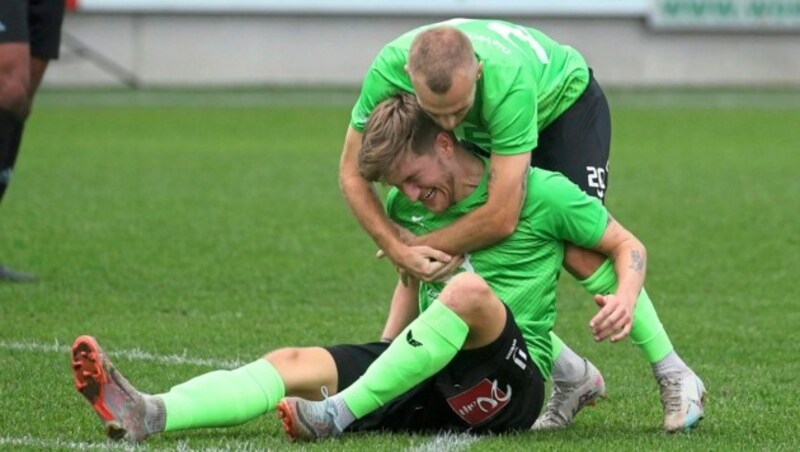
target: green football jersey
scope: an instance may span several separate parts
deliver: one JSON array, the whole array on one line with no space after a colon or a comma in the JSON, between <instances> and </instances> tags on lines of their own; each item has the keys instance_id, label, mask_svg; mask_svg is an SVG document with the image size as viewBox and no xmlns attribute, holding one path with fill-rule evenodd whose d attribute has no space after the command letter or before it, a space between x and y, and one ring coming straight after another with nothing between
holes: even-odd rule
<instances>
[{"instance_id":1,"label":"green football jersey","mask_svg":"<svg viewBox=\"0 0 800 452\"><path fill-rule=\"evenodd\" d=\"M411 43L417 34L427 28L440 25L454 26L470 38L477 58L483 65L482 77L478 79L475 103L454 132L461 139L467 140L495 153L509 155L532 151L537 146L539 132L573 104L586 88L589 80L588 66L583 58L575 49L558 43L537 30L498 20L454 19L412 30L383 47L366 74L358 100L352 111L350 126L362 132L373 109L381 102L399 92L414 92L405 68Z\"/></svg>"},{"instance_id":2,"label":"green football jersey","mask_svg":"<svg viewBox=\"0 0 800 452\"><path fill-rule=\"evenodd\" d=\"M583 247L593 247L601 238L607 225L607 211L598 199L588 196L561 174L531 167L525 203L515 232L504 240L492 246L467 254L459 271L471 271L483 277L495 293L510 309L526 341L529 353L545 377L549 378L552 366L550 332L556 320L556 290L564 255L564 242L571 242ZM485 170L481 183L469 196L453 205L441 214L433 214L418 202L412 202L396 188L392 188L387 196L386 208L389 218L418 235L423 235L447 225L486 202L488 170ZM419 294L420 312L424 311L440 293L446 283L421 283ZM487 169L489 160L484 160Z\"/></svg>"}]
</instances>

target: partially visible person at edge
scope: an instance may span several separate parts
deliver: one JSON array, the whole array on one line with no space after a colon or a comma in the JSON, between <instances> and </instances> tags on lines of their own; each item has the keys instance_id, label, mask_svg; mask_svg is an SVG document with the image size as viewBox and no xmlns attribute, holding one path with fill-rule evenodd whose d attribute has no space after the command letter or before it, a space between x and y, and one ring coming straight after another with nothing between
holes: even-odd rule
<instances>
[{"instance_id":1,"label":"partially visible person at edge","mask_svg":"<svg viewBox=\"0 0 800 452\"><path fill-rule=\"evenodd\" d=\"M21 141L25 122L30 114L35 94L40 84L49 61L58 57L65 4L65 0L1 0L0 5L0 202L10 184ZM15 282L27 282L35 279L33 275L8 268L0 264L0 280Z\"/></svg>"},{"instance_id":2,"label":"partially visible person at edge","mask_svg":"<svg viewBox=\"0 0 800 452\"><path fill-rule=\"evenodd\" d=\"M340 187L360 224L401 272L425 281L435 281L451 270L445 264L455 256L481 249L503 240L515 230L525 195L524 184L529 165L562 173L585 192L602 200L606 194L610 140L610 114L605 96L583 57L573 48L559 44L540 31L500 20L455 19L411 30L383 47L367 72L347 130L340 166ZM378 103L399 92L414 93L423 109L440 126L491 157L488 202L448 226L404 242L386 216L371 184L360 175L357 161L365 123ZM673 432L691 428L684 413L676 411L697 393L697 376L678 356L660 322L645 289L626 305L618 299L604 306L590 322L596 341L607 339L597 327L607 319L630 315L636 320L630 336L651 365L661 392L665 431ZM605 393L604 383L598 370L587 363L582 372L560 372L560 358L575 354L554 334L554 356L553 391L545 413L534 428L541 429L568 426L591 394ZM594 281L603 271L604 256L593 251L567 243L564 267L580 281Z\"/></svg>"}]
</instances>

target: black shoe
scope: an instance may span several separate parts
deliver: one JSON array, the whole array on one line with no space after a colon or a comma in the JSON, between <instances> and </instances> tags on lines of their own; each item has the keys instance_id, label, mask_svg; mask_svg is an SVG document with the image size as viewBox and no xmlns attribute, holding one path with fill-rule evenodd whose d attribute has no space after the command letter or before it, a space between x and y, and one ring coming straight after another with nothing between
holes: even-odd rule
<instances>
[{"instance_id":1,"label":"black shoe","mask_svg":"<svg viewBox=\"0 0 800 452\"><path fill-rule=\"evenodd\" d=\"M0 264L0 281L13 282L31 282L35 280L35 278L33 275L26 273L12 270Z\"/></svg>"}]
</instances>

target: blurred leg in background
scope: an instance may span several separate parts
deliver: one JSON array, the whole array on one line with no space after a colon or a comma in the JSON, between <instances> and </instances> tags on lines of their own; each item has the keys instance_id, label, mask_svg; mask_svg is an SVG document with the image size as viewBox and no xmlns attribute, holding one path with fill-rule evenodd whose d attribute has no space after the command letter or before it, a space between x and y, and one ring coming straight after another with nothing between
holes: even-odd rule
<instances>
[{"instance_id":1,"label":"blurred leg in background","mask_svg":"<svg viewBox=\"0 0 800 452\"><path fill-rule=\"evenodd\" d=\"M30 114L35 93L40 84L49 61L58 57L61 31L65 7L65 0L1 0L0 5L0 203L10 183L21 142L25 121ZM34 280L33 276L25 273L11 270L0 264L0 281L24 282Z\"/></svg>"}]
</instances>

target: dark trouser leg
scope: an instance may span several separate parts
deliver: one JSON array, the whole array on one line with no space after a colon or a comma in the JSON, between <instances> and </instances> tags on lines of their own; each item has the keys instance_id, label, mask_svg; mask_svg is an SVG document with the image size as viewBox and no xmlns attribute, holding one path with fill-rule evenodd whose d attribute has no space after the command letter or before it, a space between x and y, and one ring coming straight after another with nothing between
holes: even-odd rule
<instances>
[{"instance_id":1,"label":"dark trouser leg","mask_svg":"<svg viewBox=\"0 0 800 452\"><path fill-rule=\"evenodd\" d=\"M20 145L24 122L14 114L6 110L0 109L0 201L2 201L5 192L10 182L12 175L14 166L18 153Z\"/></svg>"},{"instance_id":2,"label":"dark trouser leg","mask_svg":"<svg viewBox=\"0 0 800 452\"><path fill-rule=\"evenodd\" d=\"M6 110L0 109L0 201L1 201L11 180L13 169L20 146L22 133L24 125L24 121L14 114ZM0 281L23 282L34 280L33 276L25 273L14 271L0 265Z\"/></svg>"}]
</instances>

